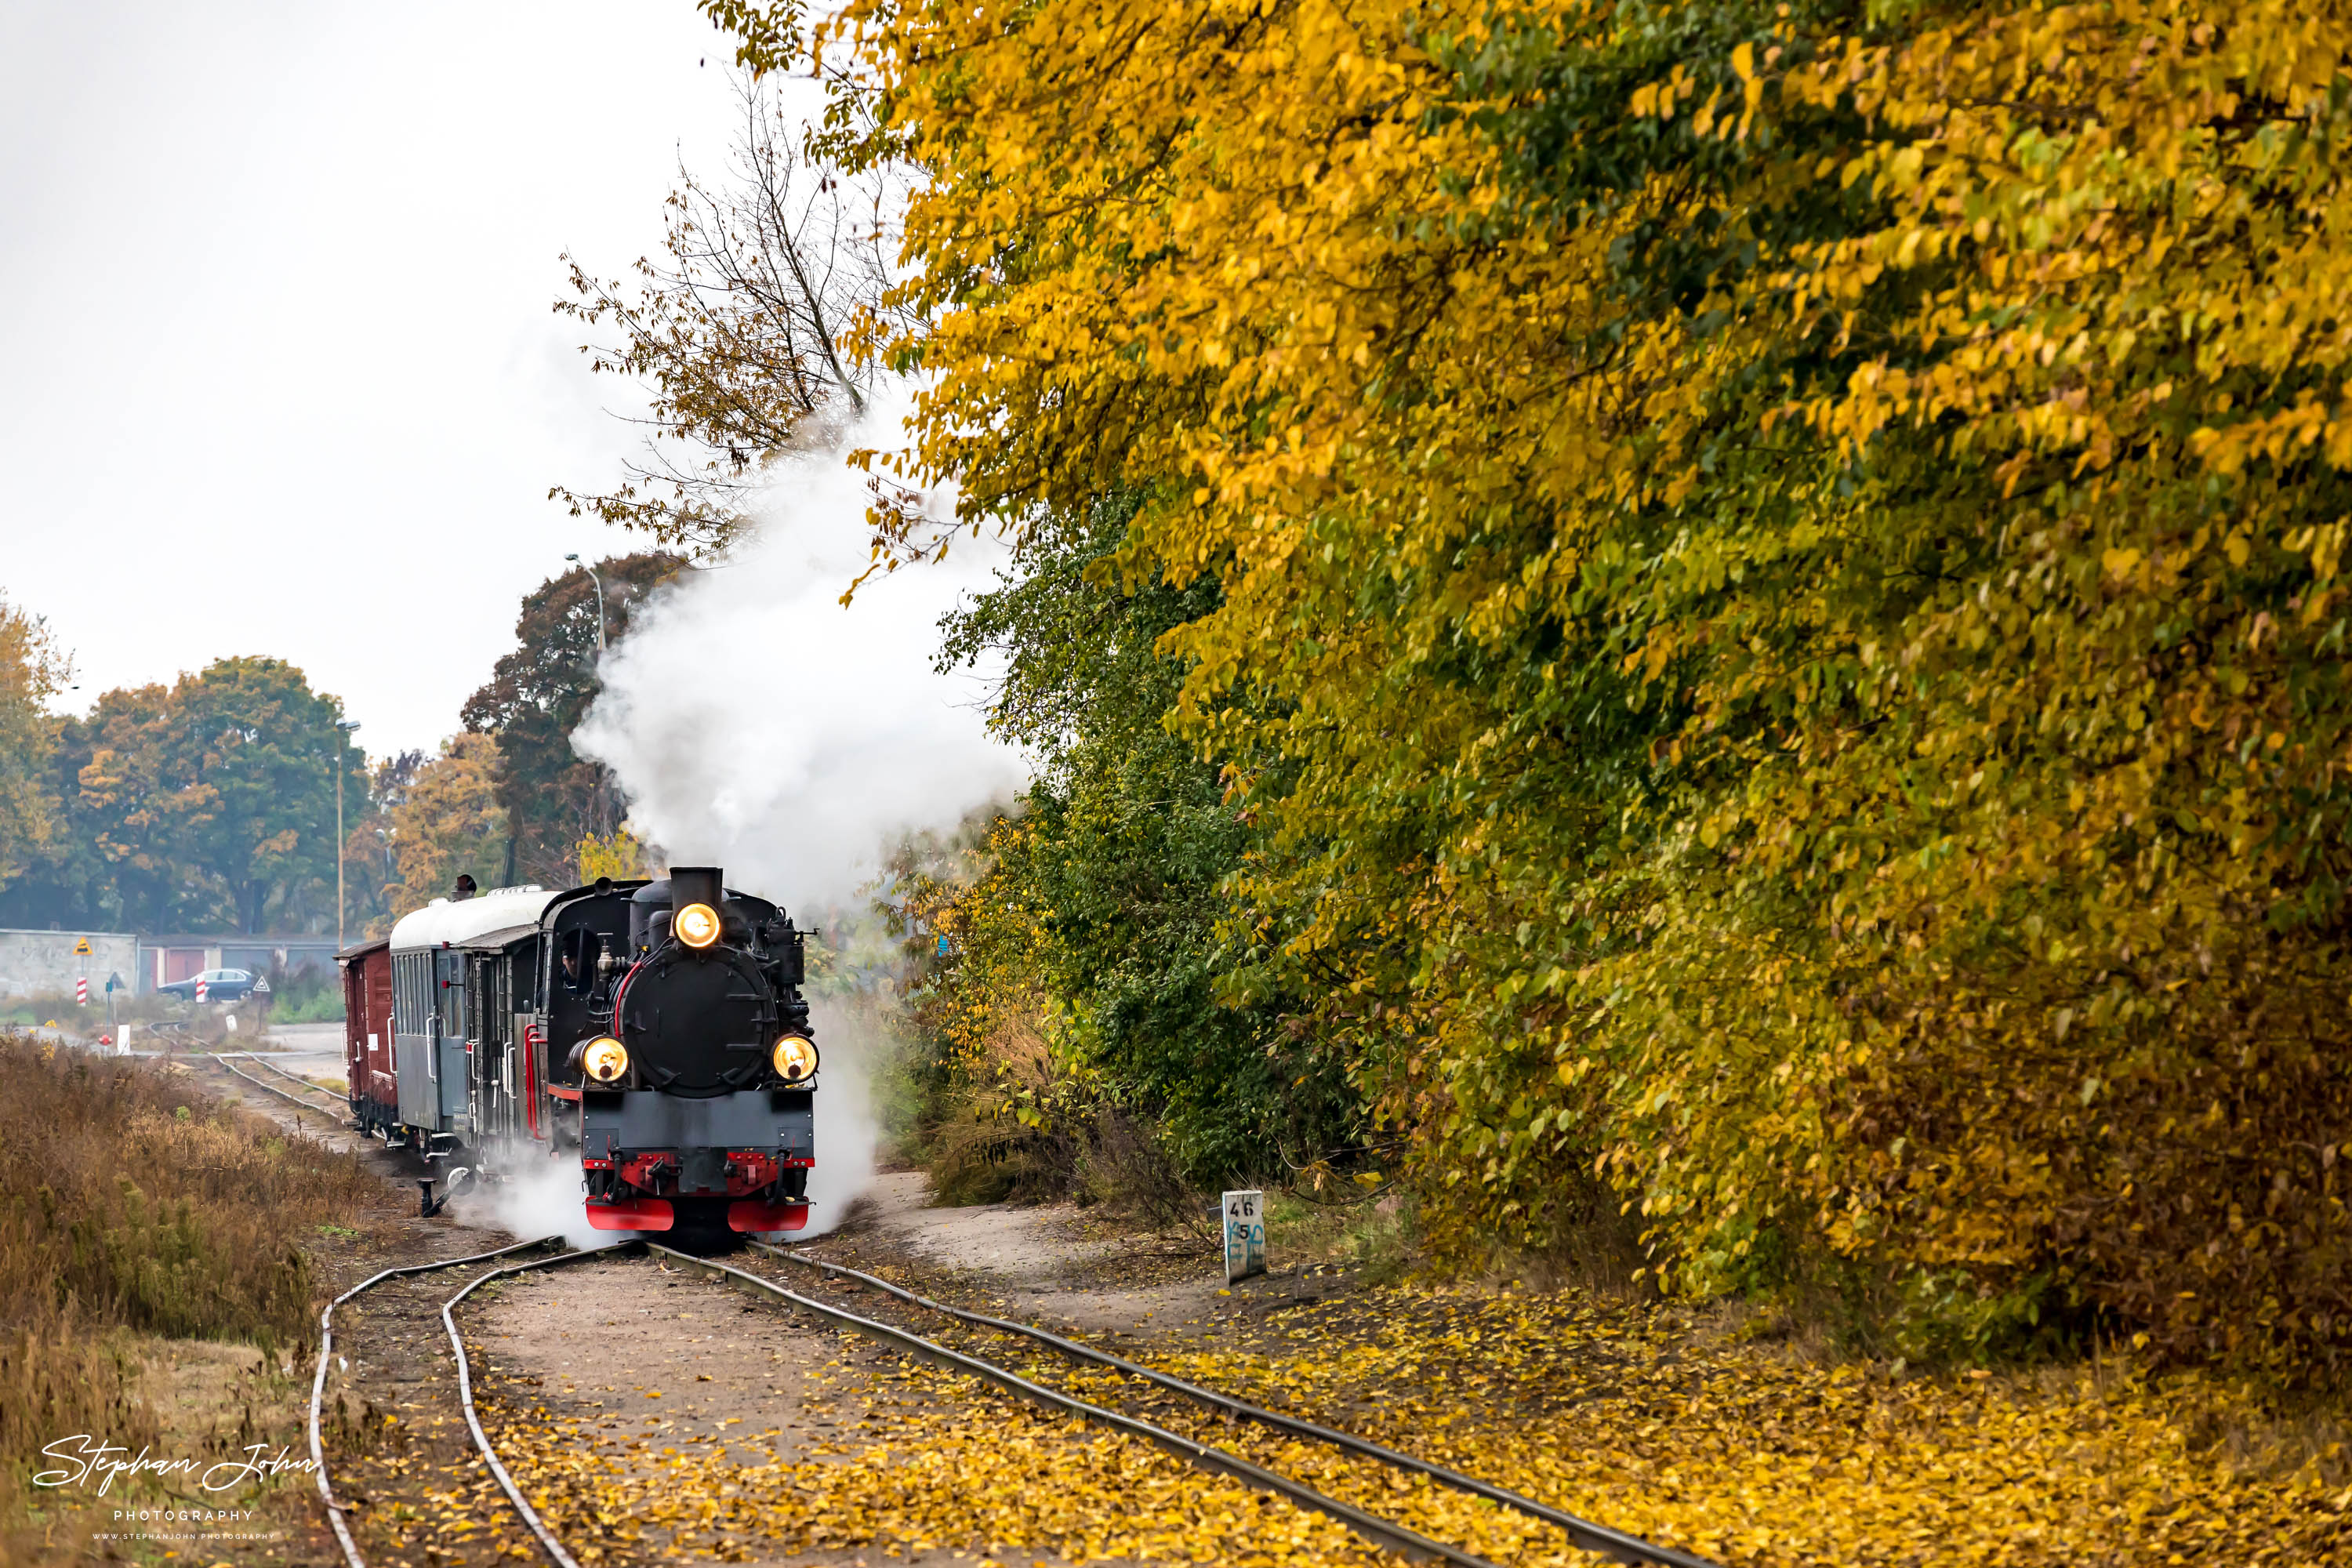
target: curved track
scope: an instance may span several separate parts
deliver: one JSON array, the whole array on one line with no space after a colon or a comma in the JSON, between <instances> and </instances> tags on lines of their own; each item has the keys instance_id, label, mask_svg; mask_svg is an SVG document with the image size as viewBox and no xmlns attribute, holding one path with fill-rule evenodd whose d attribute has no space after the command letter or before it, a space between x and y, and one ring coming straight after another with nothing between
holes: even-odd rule
<instances>
[{"instance_id":1,"label":"curved track","mask_svg":"<svg viewBox=\"0 0 2352 1568\"><path fill-rule=\"evenodd\" d=\"M1301 1420L1169 1375L1033 1325L960 1309L926 1298L869 1273L818 1259L798 1251L753 1240L751 1245L763 1253L814 1270L859 1281L915 1308L981 1328L1029 1340L1076 1360L1108 1368L1167 1390L1224 1415L1246 1419L1330 1446L1509 1508L1560 1529L1576 1546L1635 1568L1654 1563L1662 1568L1717 1568L1708 1560L1650 1542L1541 1503L1513 1491L1349 1434ZM1304 1504L1332 1512L1327 1500ZM1448 1561L1474 1561L1446 1552Z\"/></svg>"},{"instance_id":2,"label":"curved track","mask_svg":"<svg viewBox=\"0 0 2352 1568\"><path fill-rule=\"evenodd\" d=\"M659 1255L764 1299L810 1313L934 1365L982 1379L1023 1399L1149 1441L1203 1469L1231 1477L1339 1522L1377 1548L1457 1568L1496 1568L1488 1561L1306 1486L1242 1458L1122 1412L1095 1405L910 1331L796 1291L742 1268L636 1238L606 1247L571 1251L485 1270L442 1303L439 1315L457 1364L458 1396L474 1447L549 1561L562 1568L580 1566L530 1503L491 1445L473 1399L473 1373L455 1312L469 1295L493 1279L614 1254ZM1169 1389L1212 1409L1312 1437L1519 1510L1564 1529L1576 1545L1630 1565L1655 1564L1662 1568L1716 1568L1705 1559L1652 1544L1360 1438L1269 1412L1028 1325L952 1308L856 1270L755 1243L766 1254L877 1288L907 1305L998 1332L1013 1334ZM322 1438L322 1409L333 1342L333 1311L386 1280L488 1263L562 1242L551 1237L480 1253L383 1270L334 1299L322 1312L320 1342L309 1413L309 1441L322 1504L348 1568L368 1568L333 1494Z\"/></svg>"},{"instance_id":3,"label":"curved track","mask_svg":"<svg viewBox=\"0 0 2352 1568\"><path fill-rule=\"evenodd\" d=\"M487 1252L383 1270L335 1298L321 1312L321 1335L308 1418L309 1445L322 1505L349 1568L366 1568L343 1517L344 1506L335 1500L323 1449L321 1431L321 1412L327 1371L333 1351L333 1314L336 1309L388 1279L438 1271L510 1256L562 1240L553 1237Z\"/></svg>"},{"instance_id":4,"label":"curved track","mask_svg":"<svg viewBox=\"0 0 2352 1568\"><path fill-rule=\"evenodd\" d=\"M1443 1562L1459 1568L1494 1568L1490 1562L1328 1496L1227 1451L1205 1445L1131 1415L1092 1404L1036 1383L995 1363L949 1348L910 1331L791 1290L761 1277L719 1262L646 1243L649 1250L721 1278L738 1287L775 1298L942 1367L981 1377L1014 1394L1061 1414L1074 1415L1153 1443L1200 1468L1236 1479L1340 1522L1374 1545L1421 1561Z\"/></svg>"},{"instance_id":5,"label":"curved track","mask_svg":"<svg viewBox=\"0 0 2352 1568\"><path fill-rule=\"evenodd\" d=\"M217 1065L247 1082L314 1114L330 1117L340 1126L345 1126L351 1118L348 1109L340 1105L331 1110L299 1097L240 1069L224 1055L215 1054L212 1058ZM327 1095L331 1093L273 1068L272 1070L300 1083L313 1094ZM258 1066L268 1066L247 1053L240 1054Z\"/></svg>"}]
</instances>

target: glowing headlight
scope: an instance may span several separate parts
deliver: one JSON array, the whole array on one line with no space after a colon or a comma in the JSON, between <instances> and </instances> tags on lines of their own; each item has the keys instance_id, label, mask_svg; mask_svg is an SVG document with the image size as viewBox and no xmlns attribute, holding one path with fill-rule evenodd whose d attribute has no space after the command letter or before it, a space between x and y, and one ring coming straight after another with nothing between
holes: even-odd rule
<instances>
[{"instance_id":1,"label":"glowing headlight","mask_svg":"<svg viewBox=\"0 0 2352 1568\"><path fill-rule=\"evenodd\" d=\"M678 939L688 946L698 949L706 948L718 940L721 928L720 917L709 905L698 902L688 905L674 915L672 928Z\"/></svg>"},{"instance_id":2,"label":"glowing headlight","mask_svg":"<svg viewBox=\"0 0 2352 1568\"><path fill-rule=\"evenodd\" d=\"M590 1077L601 1083L613 1083L624 1076L628 1067L628 1054L620 1041L608 1036L593 1039L584 1048L582 1057L583 1066Z\"/></svg>"},{"instance_id":3,"label":"glowing headlight","mask_svg":"<svg viewBox=\"0 0 2352 1568\"><path fill-rule=\"evenodd\" d=\"M788 1083L798 1083L813 1076L817 1069L819 1058L817 1050L812 1040L799 1035L785 1035L777 1041L772 1055L776 1072Z\"/></svg>"}]
</instances>

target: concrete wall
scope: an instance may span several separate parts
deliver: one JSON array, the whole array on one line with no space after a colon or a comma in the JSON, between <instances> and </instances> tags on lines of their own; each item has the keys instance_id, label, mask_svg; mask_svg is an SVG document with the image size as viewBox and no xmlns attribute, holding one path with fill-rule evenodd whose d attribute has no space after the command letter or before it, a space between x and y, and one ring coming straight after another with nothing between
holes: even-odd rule
<instances>
[{"instance_id":1,"label":"concrete wall","mask_svg":"<svg viewBox=\"0 0 2352 1568\"><path fill-rule=\"evenodd\" d=\"M142 984L139 938L128 933L0 930L0 996L21 996L37 994L70 995L77 977L86 973L89 978L93 1007L101 1004L104 984L110 973L119 973L125 987L133 992L152 989L152 982ZM87 937L92 951L86 959L72 952L78 939Z\"/></svg>"}]
</instances>

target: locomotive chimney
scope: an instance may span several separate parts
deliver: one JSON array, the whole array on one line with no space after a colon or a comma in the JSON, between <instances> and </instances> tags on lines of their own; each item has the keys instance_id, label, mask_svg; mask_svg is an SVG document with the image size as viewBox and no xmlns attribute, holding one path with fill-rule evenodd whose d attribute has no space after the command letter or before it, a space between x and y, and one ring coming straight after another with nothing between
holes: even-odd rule
<instances>
[{"instance_id":1,"label":"locomotive chimney","mask_svg":"<svg viewBox=\"0 0 2352 1568\"><path fill-rule=\"evenodd\" d=\"M668 869L672 909L673 912L696 903L706 904L715 910L723 910L723 869L714 867L673 867Z\"/></svg>"}]
</instances>

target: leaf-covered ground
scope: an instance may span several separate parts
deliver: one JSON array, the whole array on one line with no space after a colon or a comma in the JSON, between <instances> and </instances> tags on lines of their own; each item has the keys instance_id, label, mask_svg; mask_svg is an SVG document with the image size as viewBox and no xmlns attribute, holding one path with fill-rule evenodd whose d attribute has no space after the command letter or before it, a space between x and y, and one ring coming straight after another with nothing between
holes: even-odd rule
<instances>
[{"instance_id":1,"label":"leaf-covered ground","mask_svg":"<svg viewBox=\"0 0 2352 1568\"><path fill-rule=\"evenodd\" d=\"M1234 1483L1206 1477L1147 1444L1105 1435L999 1397L982 1384L922 1369L877 1372L854 1345L814 1375L860 1417L837 1443L795 1444L778 1427L717 1433L635 1435L600 1441L595 1417L564 1416L512 1403L494 1441L529 1495L583 1563L692 1555L724 1561L870 1551L879 1557L951 1552L1093 1562L1102 1560L1261 1565L1370 1563L1345 1530Z\"/></svg>"},{"instance_id":2,"label":"leaf-covered ground","mask_svg":"<svg viewBox=\"0 0 2352 1568\"><path fill-rule=\"evenodd\" d=\"M1243 1345L1152 1356L1160 1370L1341 1426L1652 1540L1739 1564L2132 1564L2183 1562L2313 1563L2352 1558L2352 1491L2313 1465L2293 1474L2228 1465L2200 1434L2249 1428L2263 1415L2242 1397L2195 1380L2156 1384L2072 1370L2029 1377L1890 1377L1881 1369L1813 1364L1779 1350L1693 1331L1674 1314L1638 1311L1581 1296L1394 1289L1277 1316ZM1556 1534L1449 1489L1399 1487L1373 1466L1244 1427L1226 1441L1334 1496L1397 1512L1423 1530L1504 1562L1591 1561L1556 1550ZM1208 1436L1171 1405L1164 1418ZM1104 1388L1123 1379L1063 1377Z\"/></svg>"},{"instance_id":3,"label":"leaf-covered ground","mask_svg":"<svg viewBox=\"0 0 2352 1568\"><path fill-rule=\"evenodd\" d=\"M1897 1377L1882 1368L1818 1363L1771 1344L1746 1343L1678 1313L1628 1307L1585 1295L1412 1287L1361 1291L1318 1303L1180 1324L1120 1350L1165 1370L1430 1458L1605 1523L1734 1564L1968 1564L2314 1563L2352 1559L2352 1490L2324 1447L2301 1468L2257 1454L2227 1460L2226 1433L2260 1431L2264 1415L2242 1395L2198 1380L2151 1383L2120 1371ZM1050 1417L987 1389L763 1310L730 1320L737 1345L787 1332L820 1348L778 1421L677 1418L646 1403L590 1411L518 1381L503 1384L500 1449L586 1563L688 1555L739 1562L806 1552L845 1563L856 1553L1236 1563L1364 1563L1375 1556L1339 1526L1189 1467L1147 1445ZM1232 1426L1137 1384L931 1321L929 1330L1099 1402L1130 1409L1506 1564L1590 1563L1548 1525L1250 1424ZM697 1284L674 1300L709 1300L691 1323L744 1310L717 1287Z\"/></svg>"}]
</instances>

